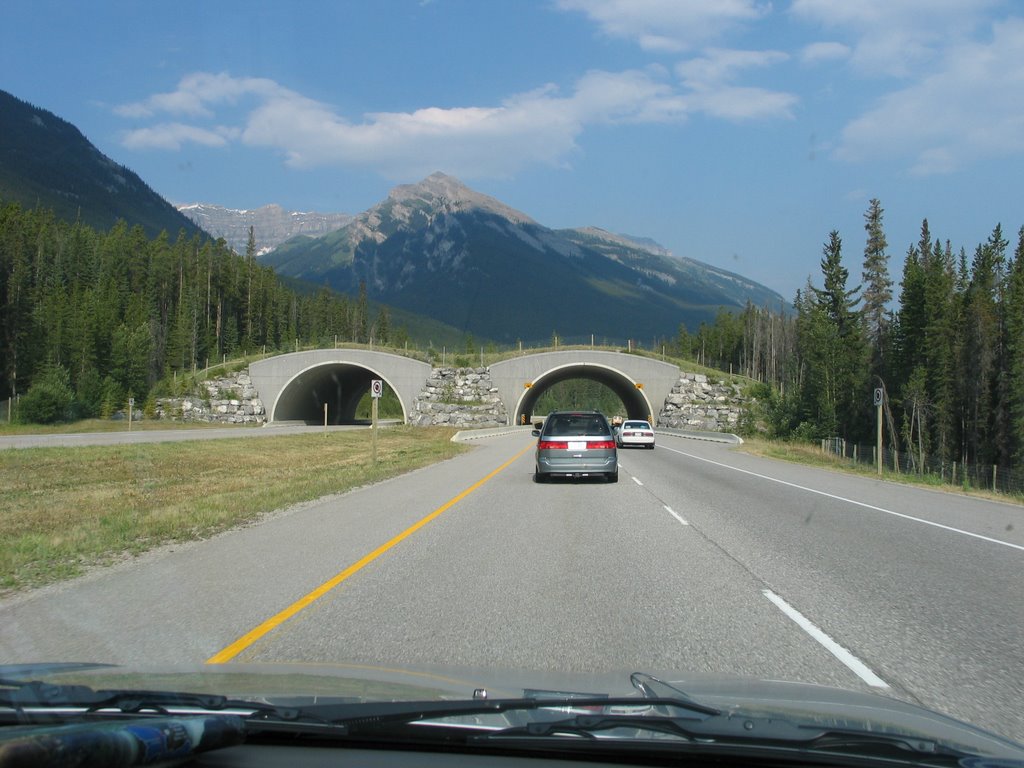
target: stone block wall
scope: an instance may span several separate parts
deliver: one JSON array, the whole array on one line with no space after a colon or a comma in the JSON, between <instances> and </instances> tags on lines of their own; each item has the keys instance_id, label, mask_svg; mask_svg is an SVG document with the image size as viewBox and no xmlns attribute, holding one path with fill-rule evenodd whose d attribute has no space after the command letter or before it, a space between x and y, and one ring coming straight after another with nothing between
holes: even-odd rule
<instances>
[{"instance_id":1,"label":"stone block wall","mask_svg":"<svg viewBox=\"0 0 1024 768\"><path fill-rule=\"evenodd\" d=\"M748 398L744 397L741 387L737 384L725 383L712 383L705 374L683 373L666 399L658 418L658 426L679 429L728 432L736 430Z\"/></svg>"},{"instance_id":2,"label":"stone block wall","mask_svg":"<svg viewBox=\"0 0 1024 768\"><path fill-rule=\"evenodd\" d=\"M414 402L409 421L416 426L442 425L463 428L483 428L507 425L507 411L490 377L489 369L485 367L469 368L435 367L423 390Z\"/></svg>"},{"instance_id":3,"label":"stone block wall","mask_svg":"<svg viewBox=\"0 0 1024 768\"><path fill-rule=\"evenodd\" d=\"M244 424L263 424L267 418L264 406L253 386L247 370L230 375L202 382L204 393L175 398L158 398L156 404L156 418L189 422Z\"/></svg>"}]
</instances>

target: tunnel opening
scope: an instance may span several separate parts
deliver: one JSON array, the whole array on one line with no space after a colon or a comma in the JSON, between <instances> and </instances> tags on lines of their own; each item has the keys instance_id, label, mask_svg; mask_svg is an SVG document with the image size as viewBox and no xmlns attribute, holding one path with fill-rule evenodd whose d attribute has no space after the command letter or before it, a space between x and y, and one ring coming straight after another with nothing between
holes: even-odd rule
<instances>
[{"instance_id":1,"label":"tunnel opening","mask_svg":"<svg viewBox=\"0 0 1024 768\"><path fill-rule=\"evenodd\" d=\"M372 379L382 379L386 390L395 391L380 374L365 367L349 363L328 363L309 368L296 375L282 390L277 400L272 417L272 421L293 421L321 425L325 423L325 404L326 408L326 424L333 425L367 424L370 420L357 414L360 402L370 391ZM405 423L407 413L405 404L397 397L402 412L401 419Z\"/></svg>"},{"instance_id":2,"label":"tunnel opening","mask_svg":"<svg viewBox=\"0 0 1024 768\"><path fill-rule=\"evenodd\" d=\"M526 424L543 419L547 414L534 412L543 395L558 383L574 380L587 380L596 382L611 390L621 403L625 418L648 420L653 424L655 414L641 386L619 371L599 365L583 363L564 366L545 373L534 380L524 391L516 408L515 423ZM616 414L605 414L610 417Z\"/></svg>"}]
</instances>

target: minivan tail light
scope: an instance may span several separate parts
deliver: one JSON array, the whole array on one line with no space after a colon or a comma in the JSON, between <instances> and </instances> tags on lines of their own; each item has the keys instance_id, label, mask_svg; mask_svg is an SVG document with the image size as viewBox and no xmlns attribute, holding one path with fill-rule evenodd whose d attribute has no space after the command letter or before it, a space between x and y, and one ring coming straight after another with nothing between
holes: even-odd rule
<instances>
[{"instance_id":1,"label":"minivan tail light","mask_svg":"<svg viewBox=\"0 0 1024 768\"><path fill-rule=\"evenodd\" d=\"M587 447L591 449L611 449L615 448L615 443L611 440L607 440L605 441L595 441L589 442Z\"/></svg>"},{"instance_id":2,"label":"minivan tail light","mask_svg":"<svg viewBox=\"0 0 1024 768\"><path fill-rule=\"evenodd\" d=\"M539 450L564 450L568 449L568 442L564 441L558 441L540 440L538 446Z\"/></svg>"}]
</instances>

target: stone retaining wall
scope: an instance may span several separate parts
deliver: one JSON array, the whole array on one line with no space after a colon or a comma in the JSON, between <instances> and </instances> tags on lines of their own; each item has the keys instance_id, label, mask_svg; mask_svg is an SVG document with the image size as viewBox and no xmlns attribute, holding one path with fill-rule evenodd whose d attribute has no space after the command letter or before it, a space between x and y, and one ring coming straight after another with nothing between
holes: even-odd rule
<instances>
[{"instance_id":1,"label":"stone retaining wall","mask_svg":"<svg viewBox=\"0 0 1024 768\"><path fill-rule=\"evenodd\" d=\"M735 431L749 398L744 397L741 387L737 384L713 383L703 374L683 373L667 398L658 417L658 425L663 427L723 432Z\"/></svg>"},{"instance_id":2,"label":"stone retaining wall","mask_svg":"<svg viewBox=\"0 0 1024 768\"><path fill-rule=\"evenodd\" d=\"M155 418L189 422L226 423L237 424L263 424L266 420L265 408L253 386L247 370L229 376L206 380L202 385L205 393L175 398L157 398Z\"/></svg>"},{"instance_id":3,"label":"stone retaining wall","mask_svg":"<svg viewBox=\"0 0 1024 768\"><path fill-rule=\"evenodd\" d=\"M483 428L507 425L507 411L490 377L489 369L485 367L469 368L434 368L423 390L414 402L409 420L411 424L418 426L442 425L463 428Z\"/></svg>"}]
</instances>

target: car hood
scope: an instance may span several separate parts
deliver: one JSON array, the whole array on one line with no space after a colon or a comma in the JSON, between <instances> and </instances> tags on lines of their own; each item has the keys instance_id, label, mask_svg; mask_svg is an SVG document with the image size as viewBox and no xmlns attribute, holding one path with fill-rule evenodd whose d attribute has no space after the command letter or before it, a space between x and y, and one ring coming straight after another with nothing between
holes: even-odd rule
<instances>
[{"instance_id":1,"label":"car hood","mask_svg":"<svg viewBox=\"0 0 1024 768\"><path fill-rule=\"evenodd\" d=\"M641 697L630 681L630 672L584 673L543 672L422 666L398 668L352 664L323 665L303 664L232 664L177 667L139 667L93 664L62 663L0 666L0 679L41 680L58 684L86 685L92 688L166 690L206 693L294 706L335 701L395 701L466 700L485 695L487 699L516 699L539 695ZM680 690L691 700L736 716L783 718L799 725L890 734L926 739L976 754L1024 762L1024 746L1005 738L918 705L873 693L795 682L765 680L734 676L643 670Z\"/></svg>"}]
</instances>

